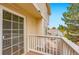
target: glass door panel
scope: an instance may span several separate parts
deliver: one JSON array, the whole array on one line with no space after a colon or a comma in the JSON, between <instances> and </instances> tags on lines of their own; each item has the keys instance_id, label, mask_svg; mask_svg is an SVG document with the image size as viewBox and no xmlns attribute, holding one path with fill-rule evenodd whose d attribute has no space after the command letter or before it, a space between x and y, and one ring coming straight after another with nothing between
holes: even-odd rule
<instances>
[{"instance_id":1,"label":"glass door panel","mask_svg":"<svg viewBox=\"0 0 79 59\"><path fill-rule=\"evenodd\" d=\"M23 35L24 37L23 33L24 35L23 31L24 33L24 28L23 24L24 22L24 18L21 17L17 15L11 13L4 10L3 11L3 40L2 38L3 42L3 52L1 52L5 55L9 55L13 54L14 55L23 54L24 52L24 38Z\"/></svg>"}]
</instances>

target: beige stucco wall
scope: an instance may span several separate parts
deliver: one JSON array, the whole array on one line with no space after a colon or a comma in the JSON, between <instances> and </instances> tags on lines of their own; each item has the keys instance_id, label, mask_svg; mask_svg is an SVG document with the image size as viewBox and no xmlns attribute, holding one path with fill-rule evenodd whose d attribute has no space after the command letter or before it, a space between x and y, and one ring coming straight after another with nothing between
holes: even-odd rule
<instances>
[{"instance_id":1,"label":"beige stucco wall","mask_svg":"<svg viewBox=\"0 0 79 59\"><path fill-rule=\"evenodd\" d=\"M26 24L27 30L27 34L36 34L36 35L40 33L41 35L40 30L41 25L40 27L41 21L41 19L36 19L32 17L27 15L26 20L28 21L26 22L27 26Z\"/></svg>"},{"instance_id":2,"label":"beige stucco wall","mask_svg":"<svg viewBox=\"0 0 79 59\"><path fill-rule=\"evenodd\" d=\"M27 26L27 32L30 34L34 34L38 35L36 34L41 35L45 35L46 33L46 29L48 26L49 16L47 12L47 8L45 3L35 3L33 4L38 11L39 9L42 17L42 19L36 19L29 17L27 18L30 20L27 20L27 24L28 28ZM33 24L33 22L34 22L34 23ZM29 26L30 26L30 27L29 28Z\"/></svg>"}]
</instances>

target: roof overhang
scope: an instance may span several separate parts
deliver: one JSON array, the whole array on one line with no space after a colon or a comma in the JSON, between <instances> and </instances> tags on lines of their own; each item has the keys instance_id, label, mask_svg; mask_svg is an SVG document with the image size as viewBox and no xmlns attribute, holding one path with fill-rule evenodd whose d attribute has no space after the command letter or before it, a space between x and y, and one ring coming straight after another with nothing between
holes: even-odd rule
<instances>
[{"instance_id":1,"label":"roof overhang","mask_svg":"<svg viewBox=\"0 0 79 59\"><path fill-rule=\"evenodd\" d=\"M49 15L51 15L50 8L49 4L47 2L46 4L47 10Z\"/></svg>"},{"instance_id":2,"label":"roof overhang","mask_svg":"<svg viewBox=\"0 0 79 59\"><path fill-rule=\"evenodd\" d=\"M32 3L3 3L0 5L2 5L8 8L20 13L24 15L28 15L27 14L32 16L32 17L40 19L41 17L42 19L41 13L36 9Z\"/></svg>"}]
</instances>

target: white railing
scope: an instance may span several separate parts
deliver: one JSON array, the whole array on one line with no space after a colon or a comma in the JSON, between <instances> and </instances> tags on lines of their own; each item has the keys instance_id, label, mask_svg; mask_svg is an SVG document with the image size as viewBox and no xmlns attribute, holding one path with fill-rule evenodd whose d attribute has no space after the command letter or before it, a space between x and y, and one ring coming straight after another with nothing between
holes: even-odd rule
<instances>
[{"instance_id":1,"label":"white railing","mask_svg":"<svg viewBox=\"0 0 79 59\"><path fill-rule=\"evenodd\" d=\"M29 47L28 46L29 50L32 50L38 52L42 54L46 54L59 55L78 55L79 53L79 47L75 44L69 40L63 37L53 36L38 36L34 35L29 35L28 38L29 45L28 43Z\"/></svg>"}]
</instances>

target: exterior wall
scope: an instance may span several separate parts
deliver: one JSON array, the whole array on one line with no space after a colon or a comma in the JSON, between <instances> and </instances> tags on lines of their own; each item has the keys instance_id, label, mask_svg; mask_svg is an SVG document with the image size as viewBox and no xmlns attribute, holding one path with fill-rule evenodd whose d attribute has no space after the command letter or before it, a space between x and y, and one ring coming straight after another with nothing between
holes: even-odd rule
<instances>
[{"instance_id":1,"label":"exterior wall","mask_svg":"<svg viewBox=\"0 0 79 59\"><path fill-rule=\"evenodd\" d=\"M27 25L26 28L27 26L27 34L38 34L38 26L39 28L38 24L41 22L38 23L38 20L30 16L25 17L27 18L27 23L26 21Z\"/></svg>"},{"instance_id":2,"label":"exterior wall","mask_svg":"<svg viewBox=\"0 0 79 59\"><path fill-rule=\"evenodd\" d=\"M47 10L46 4L44 3L34 3L34 5L37 9L38 10L39 10L43 18L48 21L48 15L49 17Z\"/></svg>"},{"instance_id":3,"label":"exterior wall","mask_svg":"<svg viewBox=\"0 0 79 59\"><path fill-rule=\"evenodd\" d=\"M46 4L44 3L39 3L41 4L37 3L34 3L34 5L37 9L38 10L39 10L42 16L41 28L40 26L41 30L40 28L41 31L42 29L41 34L44 35L46 34L46 32L48 26L49 16L47 10Z\"/></svg>"}]
</instances>

